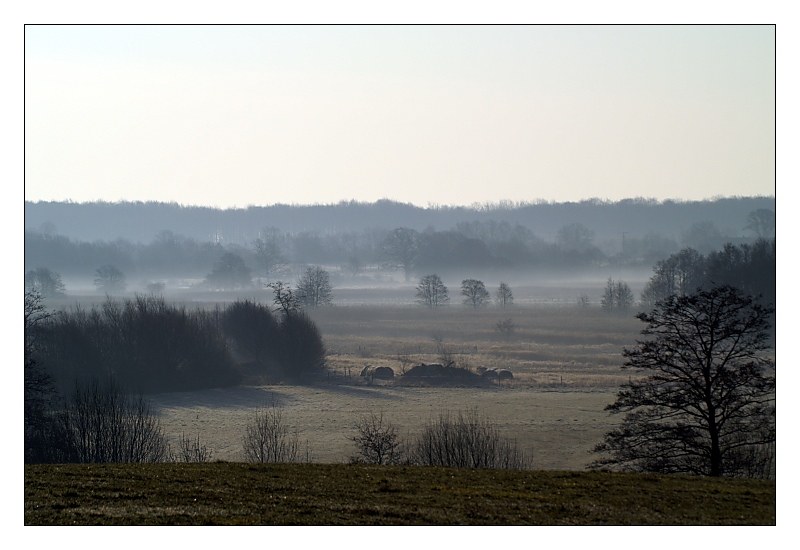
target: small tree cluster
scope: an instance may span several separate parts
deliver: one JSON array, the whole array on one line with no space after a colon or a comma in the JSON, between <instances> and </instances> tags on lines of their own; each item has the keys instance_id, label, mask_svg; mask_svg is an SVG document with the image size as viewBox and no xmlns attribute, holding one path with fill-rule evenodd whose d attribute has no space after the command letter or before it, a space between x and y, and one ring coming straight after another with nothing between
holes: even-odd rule
<instances>
[{"instance_id":1,"label":"small tree cluster","mask_svg":"<svg viewBox=\"0 0 800 550\"><path fill-rule=\"evenodd\" d=\"M662 300L673 294L680 296L694 293L698 288L708 289L716 286L729 285L737 288L749 295L757 296L763 305L776 304L776 242L774 237L770 240L761 238L750 244L745 243L737 246L729 243L724 245L721 250L709 252L707 257L692 248L686 248L656 263L653 269L653 274L646 284L641 296L641 303L652 308L658 300ZM768 225L760 230L770 232Z\"/></svg>"},{"instance_id":2,"label":"small tree cluster","mask_svg":"<svg viewBox=\"0 0 800 550\"><path fill-rule=\"evenodd\" d=\"M623 281L615 281L609 278L601 300L601 305L604 310L609 311L613 311L626 312L629 308L633 306L634 300L633 294L628 284Z\"/></svg>"}]
</instances>

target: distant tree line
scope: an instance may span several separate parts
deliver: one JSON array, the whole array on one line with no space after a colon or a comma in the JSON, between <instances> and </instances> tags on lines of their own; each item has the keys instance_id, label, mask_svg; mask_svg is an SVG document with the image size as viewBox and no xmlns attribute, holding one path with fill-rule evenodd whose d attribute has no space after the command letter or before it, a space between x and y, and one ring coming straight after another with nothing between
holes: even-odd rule
<instances>
[{"instance_id":1,"label":"distant tree line","mask_svg":"<svg viewBox=\"0 0 800 550\"><path fill-rule=\"evenodd\" d=\"M776 239L771 239L758 238L755 242L736 245L729 243L724 245L721 250L713 251L705 255L691 248L684 249L655 264L653 276L649 279L641 295L641 304L651 307L658 301L666 298L671 295L683 296L694 292L699 288L727 285L734 287L749 295L760 297L762 303L776 305Z\"/></svg>"},{"instance_id":2,"label":"distant tree line","mask_svg":"<svg viewBox=\"0 0 800 550\"><path fill-rule=\"evenodd\" d=\"M504 201L463 206L419 206L388 200L372 202L344 201L336 204L251 206L246 208L221 209L156 202L25 202L26 228L41 228L43 232L62 234L80 241L93 242L99 239L119 238L136 243L144 243L152 239L154 230L162 228L197 241L249 247L266 226L278 228L285 233L295 235L305 232L312 234L360 235L375 228L388 231L397 227L405 227L421 232L430 227L441 229L477 222L488 228L504 223L511 228L521 224L540 236L552 235L562 226L579 222L594 231L598 242L613 241L618 250L624 232L625 248L636 254L641 244L657 248L659 239L683 240L685 231L690 238L693 225L708 223L713 232L718 231L730 240L740 237L743 229L765 238L775 236L768 233L774 225L775 197L732 197L700 201L683 201L634 198L615 201L596 199L559 203L540 200L533 202ZM677 242L674 250L662 249L655 259L666 256L682 246L691 246L704 252L698 239L691 242ZM767 211L753 227L762 227L766 232L760 235L745 226L750 223L750 213ZM324 263L318 259L308 263Z\"/></svg>"},{"instance_id":3,"label":"distant tree line","mask_svg":"<svg viewBox=\"0 0 800 550\"><path fill-rule=\"evenodd\" d=\"M247 235L224 238L209 229L206 240L181 235L169 230L160 231L148 242L122 239L78 241L59 234L50 226L25 230L25 262L29 269L47 269L64 276L97 277L97 269L111 266L123 273L128 281L178 277L191 278L204 277L209 288L244 288L252 286L254 277L272 281L300 273L308 265L337 266L341 272L358 278L368 265L372 270L399 271L407 283L412 277L436 271L470 268L480 269L575 268L594 266L636 266L649 265L679 251L682 245L705 255L719 249L727 242L734 246L745 245L744 232L755 238L774 238L774 212L760 207L741 218L737 235L726 234L710 221L695 222L681 229L678 237L662 234L621 231L615 239L599 238L587 221L564 223L549 228L546 239L532 231L526 223L484 218L458 222L448 229L372 226L358 230L284 229L269 225Z\"/></svg>"}]
</instances>

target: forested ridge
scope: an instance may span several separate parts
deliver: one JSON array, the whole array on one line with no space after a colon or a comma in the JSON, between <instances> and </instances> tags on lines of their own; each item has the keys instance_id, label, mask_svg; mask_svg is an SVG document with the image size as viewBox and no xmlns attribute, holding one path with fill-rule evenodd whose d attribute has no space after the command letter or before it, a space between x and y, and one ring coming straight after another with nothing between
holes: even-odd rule
<instances>
[{"instance_id":1,"label":"forested ridge","mask_svg":"<svg viewBox=\"0 0 800 550\"><path fill-rule=\"evenodd\" d=\"M405 280L434 271L548 269L556 270L613 267L647 268L686 247L706 255L727 245L739 246L774 237L774 198L755 197L681 203L648 201L643 199L616 202L586 201L578 203L497 204L471 208L451 207L423 208L387 201L311 206L276 206L226 210L157 203L26 203L25 269L45 268L69 277L91 277L100 266L113 266L129 279L202 278L224 263L248 280L250 275L274 280L286 277L286 267L296 272L308 265L325 265L354 278L368 272L372 275L402 270Z\"/></svg>"},{"instance_id":2,"label":"forested ridge","mask_svg":"<svg viewBox=\"0 0 800 550\"><path fill-rule=\"evenodd\" d=\"M51 224L58 233L71 238L84 241L123 239L135 242L149 243L159 230L168 230L199 241L221 240L227 243L245 245L265 227L276 227L285 232L353 232L383 228L406 227L420 232L429 227L441 231L461 223L494 221L521 225L548 241L562 225L582 223L594 231L598 240L612 239L619 242L624 231L632 237L652 233L677 239L695 223L710 222L722 233L733 238L741 237L748 212L760 209L775 209L775 197L732 197L703 201L659 201L652 199L636 198L613 202L594 199L577 202L554 203L549 202L477 204L469 207L437 206L422 207L388 200L367 203L354 201L323 205L278 205L225 209L154 202L25 202L25 229L38 229L44 224Z\"/></svg>"}]
</instances>

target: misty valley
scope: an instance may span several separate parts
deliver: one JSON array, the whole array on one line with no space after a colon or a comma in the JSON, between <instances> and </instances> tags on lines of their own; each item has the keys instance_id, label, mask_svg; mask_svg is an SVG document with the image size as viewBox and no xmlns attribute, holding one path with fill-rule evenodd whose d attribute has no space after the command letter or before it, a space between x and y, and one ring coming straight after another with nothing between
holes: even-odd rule
<instances>
[{"instance_id":1,"label":"misty valley","mask_svg":"<svg viewBox=\"0 0 800 550\"><path fill-rule=\"evenodd\" d=\"M581 470L600 467L633 471L774 478L774 337L775 271L774 213L763 199L738 199L685 204L647 202L511 205L465 209L424 209L393 203L219 211L153 203L26 203L25 278L26 410L26 462L199 462L214 461L416 464L539 470ZM724 417L735 433L713 427L710 435L691 423L684 425L699 453L678 454L648 439L649 456L626 456L623 437L646 438L624 413L637 410L625 400L648 391L654 364L646 341L664 342L653 358L685 354L665 327L687 325L711 309L748 343L735 367L729 387L747 386L753 390L735 402L748 415ZM707 440L716 458L702 459ZM666 417L652 418L650 427L663 425Z\"/></svg>"}]
</instances>

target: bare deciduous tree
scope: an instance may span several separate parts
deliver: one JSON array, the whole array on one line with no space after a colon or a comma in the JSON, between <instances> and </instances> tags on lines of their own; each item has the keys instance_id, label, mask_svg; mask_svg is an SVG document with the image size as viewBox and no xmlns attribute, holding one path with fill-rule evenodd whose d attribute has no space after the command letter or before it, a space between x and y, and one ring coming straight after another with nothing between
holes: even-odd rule
<instances>
[{"instance_id":1,"label":"bare deciduous tree","mask_svg":"<svg viewBox=\"0 0 800 550\"><path fill-rule=\"evenodd\" d=\"M330 304L332 300L332 286L330 282L330 277L328 272L320 267L313 266L306 269L297 285L296 291L296 295L299 302L307 307L314 308Z\"/></svg>"},{"instance_id":2,"label":"bare deciduous tree","mask_svg":"<svg viewBox=\"0 0 800 550\"><path fill-rule=\"evenodd\" d=\"M512 305L514 300L513 294L509 285L503 282L501 282L497 291L495 295L495 300L498 305L502 307L506 307Z\"/></svg>"},{"instance_id":3,"label":"bare deciduous tree","mask_svg":"<svg viewBox=\"0 0 800 550\"><path fill-rule=\"evenodd\" d=\"M395 427L391 422L384 422L383 413L377 415L373 413L368 417L362 417L354 427L357 433L352 439L357 448L357 453L350 458L351 463L382 464L400 464L403 459L402 445Z\"/></svg>"},{"instance_id":4,"label":"bare deciduous tree","mask_svg":"<svg viewBox=\"0 0 800 550\"><path fill-rule=\"evenodd\" d=\"M747 222L744 228L750 230L757 238L766 239L772 239L775 235L775 212L768 209L758 209L749 213L747 217Z\"/></svg>"},{"instance_id":5,"label":"bare deciduous tree","mask_svg":"<svg viewBox=\"0 0 800 550\"><path fill-rule=\"evenodd\" d=\"M442 365L449 366L453 365L456 360L456 354L445 342L443 334L437 332L432 335L430 339L434 344L436 348L437 358Z\"/></svg>"},{"instance_id":6,"label":"bare deciduous tree","mask_svg":"<svg viewBox=\"0 0 800 550\"><path fill-rule=\"evenodd\" d=\"M667 473L687 473L710 476L741 475L760 470L772 470L748 462L748 457L769 456L761 451L773 447L775 439L775 388L774 363L765 355L769 347L769 317L773 310L763 306L729 285L682 296L673 295L657 303L652 312L636 315L648 326L641 332L648 339L637 342L636 348L623 350L623 355L627 360L623 368L631 368L649 373L646 377L623 384L615 402L605 408L612 413L626 413L620 427L606 434L605 439L594 451L608 455L594 462L593 467L616 466L627 470Z\"/></svg>"},{"instance_id":7,"label":"bare deciduous tree","mask_svg":"<svg viewBox=\"0 0 800 550\"><path fill-rule=\"evenodd\" d=\"M408 282L419 252L419 234L414 230L406 228L397 228L385 238L381 246L381 250L385 265L391 269L401 269L404 274L404 280Z\"/></svg>"},{"instance_id":8,"label":"bare deciduous tree","mask_svg":"<svg viewBox=\"0 0 800 550\"><path fill-rule=\"evenodd\" d=\"M490 296L489 292L486 290L485 285L482 281L474 279L467 279L462 281L461 290L461 294L465 296L464 303L473 307L474 308L478 308L484 305Z\"/></svg>"},{"instance_id":9,"label":"bare deciduous tree","mask_svg":"<svg viewBox=\"0 0 800 550\"><path fill-rule=\"evenodd\" d=\"M438 308L444 306L449 301L448 290L438 275L434 274L430 274L423 277L417 287L417 294L418 302L423 304L430 308Z\"/></svg>"},{"instance_id":10,"label":"bare deciduous tree","mask_svg":"<svg viewBox=\"0 0 800 550\"><path fill-rule=\"evenodd\" d=\"M253 242L253 249L260 261L262 270L268 280L273 275L281 273L286 266L286 260L280 248L278 241L277 234L278 230L274 229L262 231L262 235Z\"/></svg>"},{"instance_id":11,"label":"bare deciduous tree","mask_svg":"<svg viewBox=\"0 0 800 550\"><path fill-rule=\"evenodd\" d=\"M283 417L282 409L274 406L257 410L248 424L243 439L243 459L248 462L265 463L298 462L298 437L296 433L290 434L289 429Z\"/></svg>"},{"instance_id":12,"label":"bare deciduous tree","mask_svg":"<svg viewBox=\"0 0 800 550\"><path fill-rule=\"evenodd\" d=\"M107 293L122 292L126 289L126 281L125 276L120 269L112 265L104 265L96 269L94 283L94 285L100 290Z\"/></svg>"},{"instance_id":13,"label":"bare deciduous tree","mask_svg":"<svg viewBox=\"0 0 800 550\"><path fill-rule=\"evenodd\" d=\"M274 312L281 313L284 319L285 318L297 313L299 310L299 306L297 298L294 294L289 285L281 281L272 282L265 286L272 289L274 294L273 302L275 306Z\"/></svg>"}]
</instances>

